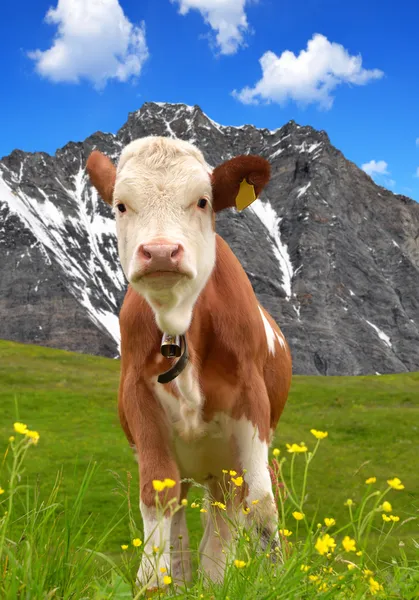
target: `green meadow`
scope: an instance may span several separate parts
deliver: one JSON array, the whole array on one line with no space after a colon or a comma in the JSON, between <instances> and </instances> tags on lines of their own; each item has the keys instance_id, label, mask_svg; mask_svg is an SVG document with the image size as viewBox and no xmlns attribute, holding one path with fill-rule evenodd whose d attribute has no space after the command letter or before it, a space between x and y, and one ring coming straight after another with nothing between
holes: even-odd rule
<instances>
[{"instance_id":1,"label":"green meadow","mask_svg":"<svg viewBox=\"0 0 419 600\"><path fill-rule=\"evenodd\" d=\"M119 361L4 341L0 341L0 446L3 459L0 484L6 491L0 498L0 516L6 510L8 465L11 455L9 436L20 437L13 429L14 421L21 421L40 433L39 443L28 448L19 481L22 489L16 496L3 555L8 557L2 573L5 578L13 559L18 570L18 558L6 553L15 548L32 503L52 502L51 492L59 479L59 489L53 500L62 512L55 519L51 535L60 535L57 521L72 511L83 526L83 549L96 548L97 585L93 588L85 582L67 594L62 579L55 592L50 575L35 593L28 582L3 589L4 598L121 598L134 596L129 582L115 566L127 563L127 553L121 553L121 544L128 544L133 570L138 561L132 556L131 539L142 534L138 504L138 483L137 464L120 427L116 410L119 375ZM373 572L381 572L386 591L373 592L373 587L354 581L347 583L347 590L316 587L315 581L302 582L301 561L294 564L294 589L290 583L286 591L273 579L270 587L260 583L257 591L239 583L249 577L251 567L233 570L228 587L214 587L208 594L202 583L183 592L170 586L162 593L165 597L208 598L313 598L320 593L331 598L362 598L374 595L406 599L419 597L418 561L419 533L418 521L419 501L418 455L419 451L419 373L357 377L319 377L295 376L287 405L280 421L273 446L281 450L279 459L286 457L282 472L288 477L291 457L285 444L305 442L311 451L317 442L309 430L313 428L328 432L328 437L320 442L315 458L310 465L304 511L313 528L326 517L334 517L338 526L348 522L347 498L353 500L355 511L372 487L365 484L367 478L376 477L375 487L384 491L388 479L400 477L405 490L390 490L386 497L399 521L390 525L383 522L379 512L375 515L369 540L370 547L383 546ZM196 550L202 530L199 511L188 506L187 513L192 548ZM295 487L301 486L305 456L297 455L295 459ZM200 503L201 491L192 487L188 501ZM260 575L252 570L251 581ZM42 560L55 560L47 553ZM49 537L46 524L42 535ZM292 516L286 526L292 529ZM95 579L89 570L89 582ZM287 577L292 575L290 566Z\"/></svg>"}]
</instances>

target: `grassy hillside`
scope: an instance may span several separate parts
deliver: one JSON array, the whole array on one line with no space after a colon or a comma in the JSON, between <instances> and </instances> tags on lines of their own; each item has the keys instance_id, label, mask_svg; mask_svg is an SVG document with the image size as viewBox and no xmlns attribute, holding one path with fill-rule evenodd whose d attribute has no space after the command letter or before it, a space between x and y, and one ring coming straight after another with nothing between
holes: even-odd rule
<instances>
[{"instance_id":1,"label":"grassy hillside","mask_svg":"<svg viewBox=\"0 0 419 600\"><path fill-rule=\"evenodd\" d=\"M118 511L122 518L126 513L124 499L115 491L118 487L113 471L125 482L127 470L133 474L132 500L138 506L137 467L118 422L116 405L119 371L119 361L0 341L0 443L5 449L14 421L21 420L40 432L41 438L26 462L26 474L31 482L38 481L42 490L50 491L58 471L63 468L63 488L70 499L75 497L90 460L98 461L98 468L88 492L85 507L94 519L94 531L97 536ZM318 519L333 515L338 521L347 510L343 505L347 498L359 499L365 488L364 480L373 474L382 485L389 477L400 476L406 488L404 492L391 492L390 497L394 510L401 518L417 514L419 506L419 479L417 467L419 428L419 373L364 377L294 377L290 398L277 431L276 444L285 453L285 443L305 441L311 449L315 440L308 431L312 428L327 430L330 435L321 446L311 469L309 479L309 508L318 510ZM124 520L115 530L108 542L108 550L114 552L128 537L128 524ZM412 536L418 530L417 519L403 526L397 538L404 540L408 549L413 552ZM197 539L199 515L190 509L188 517ZM192 489L191 497L198 493Z\"/></svg>"}]
</instances>

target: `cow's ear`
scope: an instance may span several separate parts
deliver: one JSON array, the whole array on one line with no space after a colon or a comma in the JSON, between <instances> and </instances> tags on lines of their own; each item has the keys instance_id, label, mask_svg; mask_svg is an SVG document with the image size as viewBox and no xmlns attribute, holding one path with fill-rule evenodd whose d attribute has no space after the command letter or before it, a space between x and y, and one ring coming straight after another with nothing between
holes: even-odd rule
<instances>
[{"instance_id":1,"label":"cow's ear","mask_svg":"<svg viewBox=\"0 0 419 600\"><path fill-rule=\"evenodd\" d=\"M113 200L113 194L116 176L116 170L115 166L110 159L100 152L95 149L90 155L87 160L86 167L91 183L95 187L99 194L106 203L112 206Z\"/></svg>"},{"instance_id":2,"label":"cow's ear","mask_svg":"<svg viewBox=\"0 0 419 600\"><path fill-rule=\"evenodd\" d=\"M251 204L259 195L270 179L270 166L269 162L260 156L248 155L242 155L231 159L223 163L215 168L212 173L213 207L216 213L228 207L235 207L239 210L242 210Z\"/></svg>"}]
</instances>

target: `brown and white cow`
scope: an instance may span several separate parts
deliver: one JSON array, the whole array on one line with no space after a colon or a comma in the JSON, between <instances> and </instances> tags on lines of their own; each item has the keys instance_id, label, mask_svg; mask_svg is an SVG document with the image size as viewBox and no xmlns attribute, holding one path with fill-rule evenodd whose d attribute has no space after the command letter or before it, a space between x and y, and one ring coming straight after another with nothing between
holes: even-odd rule
<instances>
[{"instance_id":1,"label":"brown and white cow","mask_svg":"<svg viewBox=\"0 0 419 600\"><path fill-rule=\"evenodd\" d=\"M188 477L207 486L213 498L224 503L221 493L222 470L231 469L244 474L244 501L251 509L248 517L266 537L277 537L277 516L268 466L268 447L287 399L292 371L290 350L278 326L258 302L244 270L228 245L215 231L215 213L234 206L243 179L253 185L257 197L270 178L270 165L264 158L249 155L233 158L212 170L197 147L183 141L151 136L133 141L123 149L117 167L100 152L94 151L88 159L87 168L91 181L105 201L113 207L116 219L119 256L129 285L120 315L121 343L121 376L119 394L119 415L126 436L138 453L140 478L140 507L144 525L145 553L138 574L139 583L147 583L151 575L153 546L160 546L159 567L166 567L175 579L190 575L189 559L178 551L189 545L184 508L172 516L157 517L152 480L170 478L177 482L173 488L164 491L165 498L179 501L187 496L188 484L181 481ZM212 580L221 579L225 566L225 554L221 551L230 541L231 534L218 508L209 506L204 535L200 545L201 567ZM185 368L168 383L160 383L157 377L177 363L161 354L162 333L185 336L189 353Z\"/></svg>"}]
</instances>

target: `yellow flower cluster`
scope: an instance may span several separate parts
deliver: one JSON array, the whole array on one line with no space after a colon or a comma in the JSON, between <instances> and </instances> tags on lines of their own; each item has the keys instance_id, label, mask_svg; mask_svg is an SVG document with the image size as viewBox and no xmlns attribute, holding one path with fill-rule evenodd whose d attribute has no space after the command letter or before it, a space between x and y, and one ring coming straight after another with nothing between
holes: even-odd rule
<instances>
[{"instance_id":1,"label":"yellow flower cluster","mask_svg":"<svg viewBox=\"0 0 419 600\"><path fill-rule=\"evenodd\" d=\"M356 541L348 536L345 536L342 542L343 549L347 552L356 552Z\"/></svg>"},{"instance_id":2,"label":"yellow flower cluster","mask_svg":"<svg viewBox=\"0 0 419 600\"><path fill-rule=\"evenodd\" d=\"M400 519L400 517L391 514L391 515L382 514L382 517L385 522L390 522L390 521L394 522L398 522Z\"/></svg>"},{"instance_id":3,"label":"yellow flower cluster","mask_svg":"<svg viewBox=\"0 0 419 600\"><path fill-rule=\"evenodd\" d=\"M279 532L282 535L286 537L288 537L292 535L292 531L291 531L287 529L280 529Z\"/></svg>"},{"instance_id":4,"label":"yellow flower cluster","mask_svg":"<svg viewBox=\"0 0 419 600\"><path fill-rule=\"evenodd\" d=\"M172 582L172 578L170 576L166 575L163 577L163 581L164 585L170 585Z\"/></svg>"},{"instance_id":5,"label":"yellow flower cluster","mask_svg":"<svg viewBox=\"0 0 419 600\"><path fill-rule=\"evenodd\" d=\"M242 486L243 482L243 477L241 476L237 476L239 477L231 477L232 482L238 487Z\"/></svg>"},{"instance_id":6,"label":"yellow flower cluster","mask_svg":"<svg viewBox=\"0 0 419 600\"><path fill-rule=\"evenodd\" d=\"M246 562L241 560L236 560L238 559L234 560L234 566L239 569L241 569L245 567L246 566Z\"/></svg>"},{"instance_id":7,"label":"yellow flower cluster","mask_svg":"<svg viewBox=\"0 0 419 600\"><path fill-rule=\"evenodd\" d=\"M40 437L39 433L37 431L29 430L26 424L19 422L15 422L14 425L14 430L18 433L24 435L26 435L26 437L30 438L34 444L38 444L37 443ZM10 441L14 440L13 436L11 436Z\"/></svg>"},{"instance_id":8,"label":"yellow flower cluster","mask_svg":"<svg viewBox=\"0 0 419 600\"><path fill-rule=\"evenodd\" d=\"M334 526L336 524L336 520L333 518L325 518L324 521L325 525L328 527Z\"/></svg>"},{"instance_id":9,"label":"yellow flower cluster","mask_svg":"<svg viewBox=\"0 0 419 600\"><path fill-rule=\"evenodd\" d=\"M376 595L381 591L383 591L383 586L371 577L369 579L369 590L372 595Z\"/></svg>"},{"instance_id":10,"label":"yellow flower cluster","mask_svg":"<svg viewBox=\"0 0 419 600\"><path fill-rule=\"evenodd\" d=\"M293 517L298 521L303 520L305 515L302 513L298 511L294 511L292 514Z\"/></svg>"},{"instance_id":11,"label":"yellow flower cluster","mask_svg":"<svg viewBox=\"0 0 419 600\"><path fill-rule=\"evenodd\" d=\"M369 485L369 484L373 484L376 483L377 479L376 477L370 477L366 479L365 483Z\"/></svg>"},{"instance_id":12,"label":"yellow flower cluster","mask_svg":"<svg viewBox=\"0 0 419 600\"><path fill-rule=\"evenodd\" d=\"M172 488L177 484L174 480L167 478L163 480L153 480L152 483L153 487L155 491L160 492L167 488Z\"/></svg>"},{"instance_id":13,"label":"yellow flower cluster","mask_svg":"<svg viewBox=\"0 0 419 600\"><path fill-rule=\"evenodd\" d=\"M315 548L319 554L323 555L327 554L332 551L336 548L336 544L334 538L327 533L322 536L319 536L315 544Z\"/></svg>"},{"instance_id":14,"label":"yellow flower cluster","mask_svg":"<svg viewBox=\"0 0 419 600\"><path fill-rule=\"evenodd\" d=\"M302 442L299 445L295 443L291 444L286 444L287 450L290 453L304 453L308 451L308 449L306 445Z\"/></svg>"},{"instance_id":15,"label":"yellow flower cluster","mask_svg":"<svg viewBox=\"0 0 419 600\"><path fill-rule=\"evenodd\" d=\"M278 448L274 448L272 454L273 452L273 455L276 459L280 454L280 450Z\"/></svg>"},{"instance_id":16,"label":"yellow flower cluster","mask_svg":"<svg viewBox=\"0 0 419 600\"><path fill-rule=\"evenodd\" d=\"M136 538L132 540L132 543L134 547L140 547L142 545L142 541L138 538Z\"/></svg>"},{"instance_id":17,"label":"yellow flower cluster","mask_svg":"<svg viewBox=\"0 0 419 600\"><path fill-rule=\"evenodd\" d=\"M5 492L5 491L0 485L0 495L4 494Z\"/></svg>"},{"instance_id":18,"label":"yellow flower cluster","mask_svg":"<svg viewBox=\"0 0 419 600\"><path fill-rule=\"evenodd\" d=\"M393 489L398 490L403 490L405 486L402 484L400 479L396 477L395 478L388 480L387 481L388 485Z\"/></svg>"},{"instance_id":19,"label":"yellow flower cluster","mask_svg":"<svg viewBox=\"0 0 419 600\"><path fill-rule=\"evenodd\" d=\"M310 432L315 438L319 440L324 439L328 436L328 432L325 432L314 429L311 429Z\"/></svg>"},{"instance_id":20,"label":"yellow flower cluster","mask_svg":"<svg viewBox=\"0 0 419 600\"><path fill-rule=\"evenodd\" d=\"M392 506L390 502L386 501L382 503L381 509L385 512L391 512L392 510Z\"/></svg>"},{"instance_id":21,"label":"yellow flower cluster","mask_svg":"<svg viewBox=\"0 0 419 600\"><path fill-rule=\"evenodd\" d=\"M226 505L218 501L214 501L212 504L212 506L218 507L221 510L226 511Z\"/></svg>"}]
</instances>

